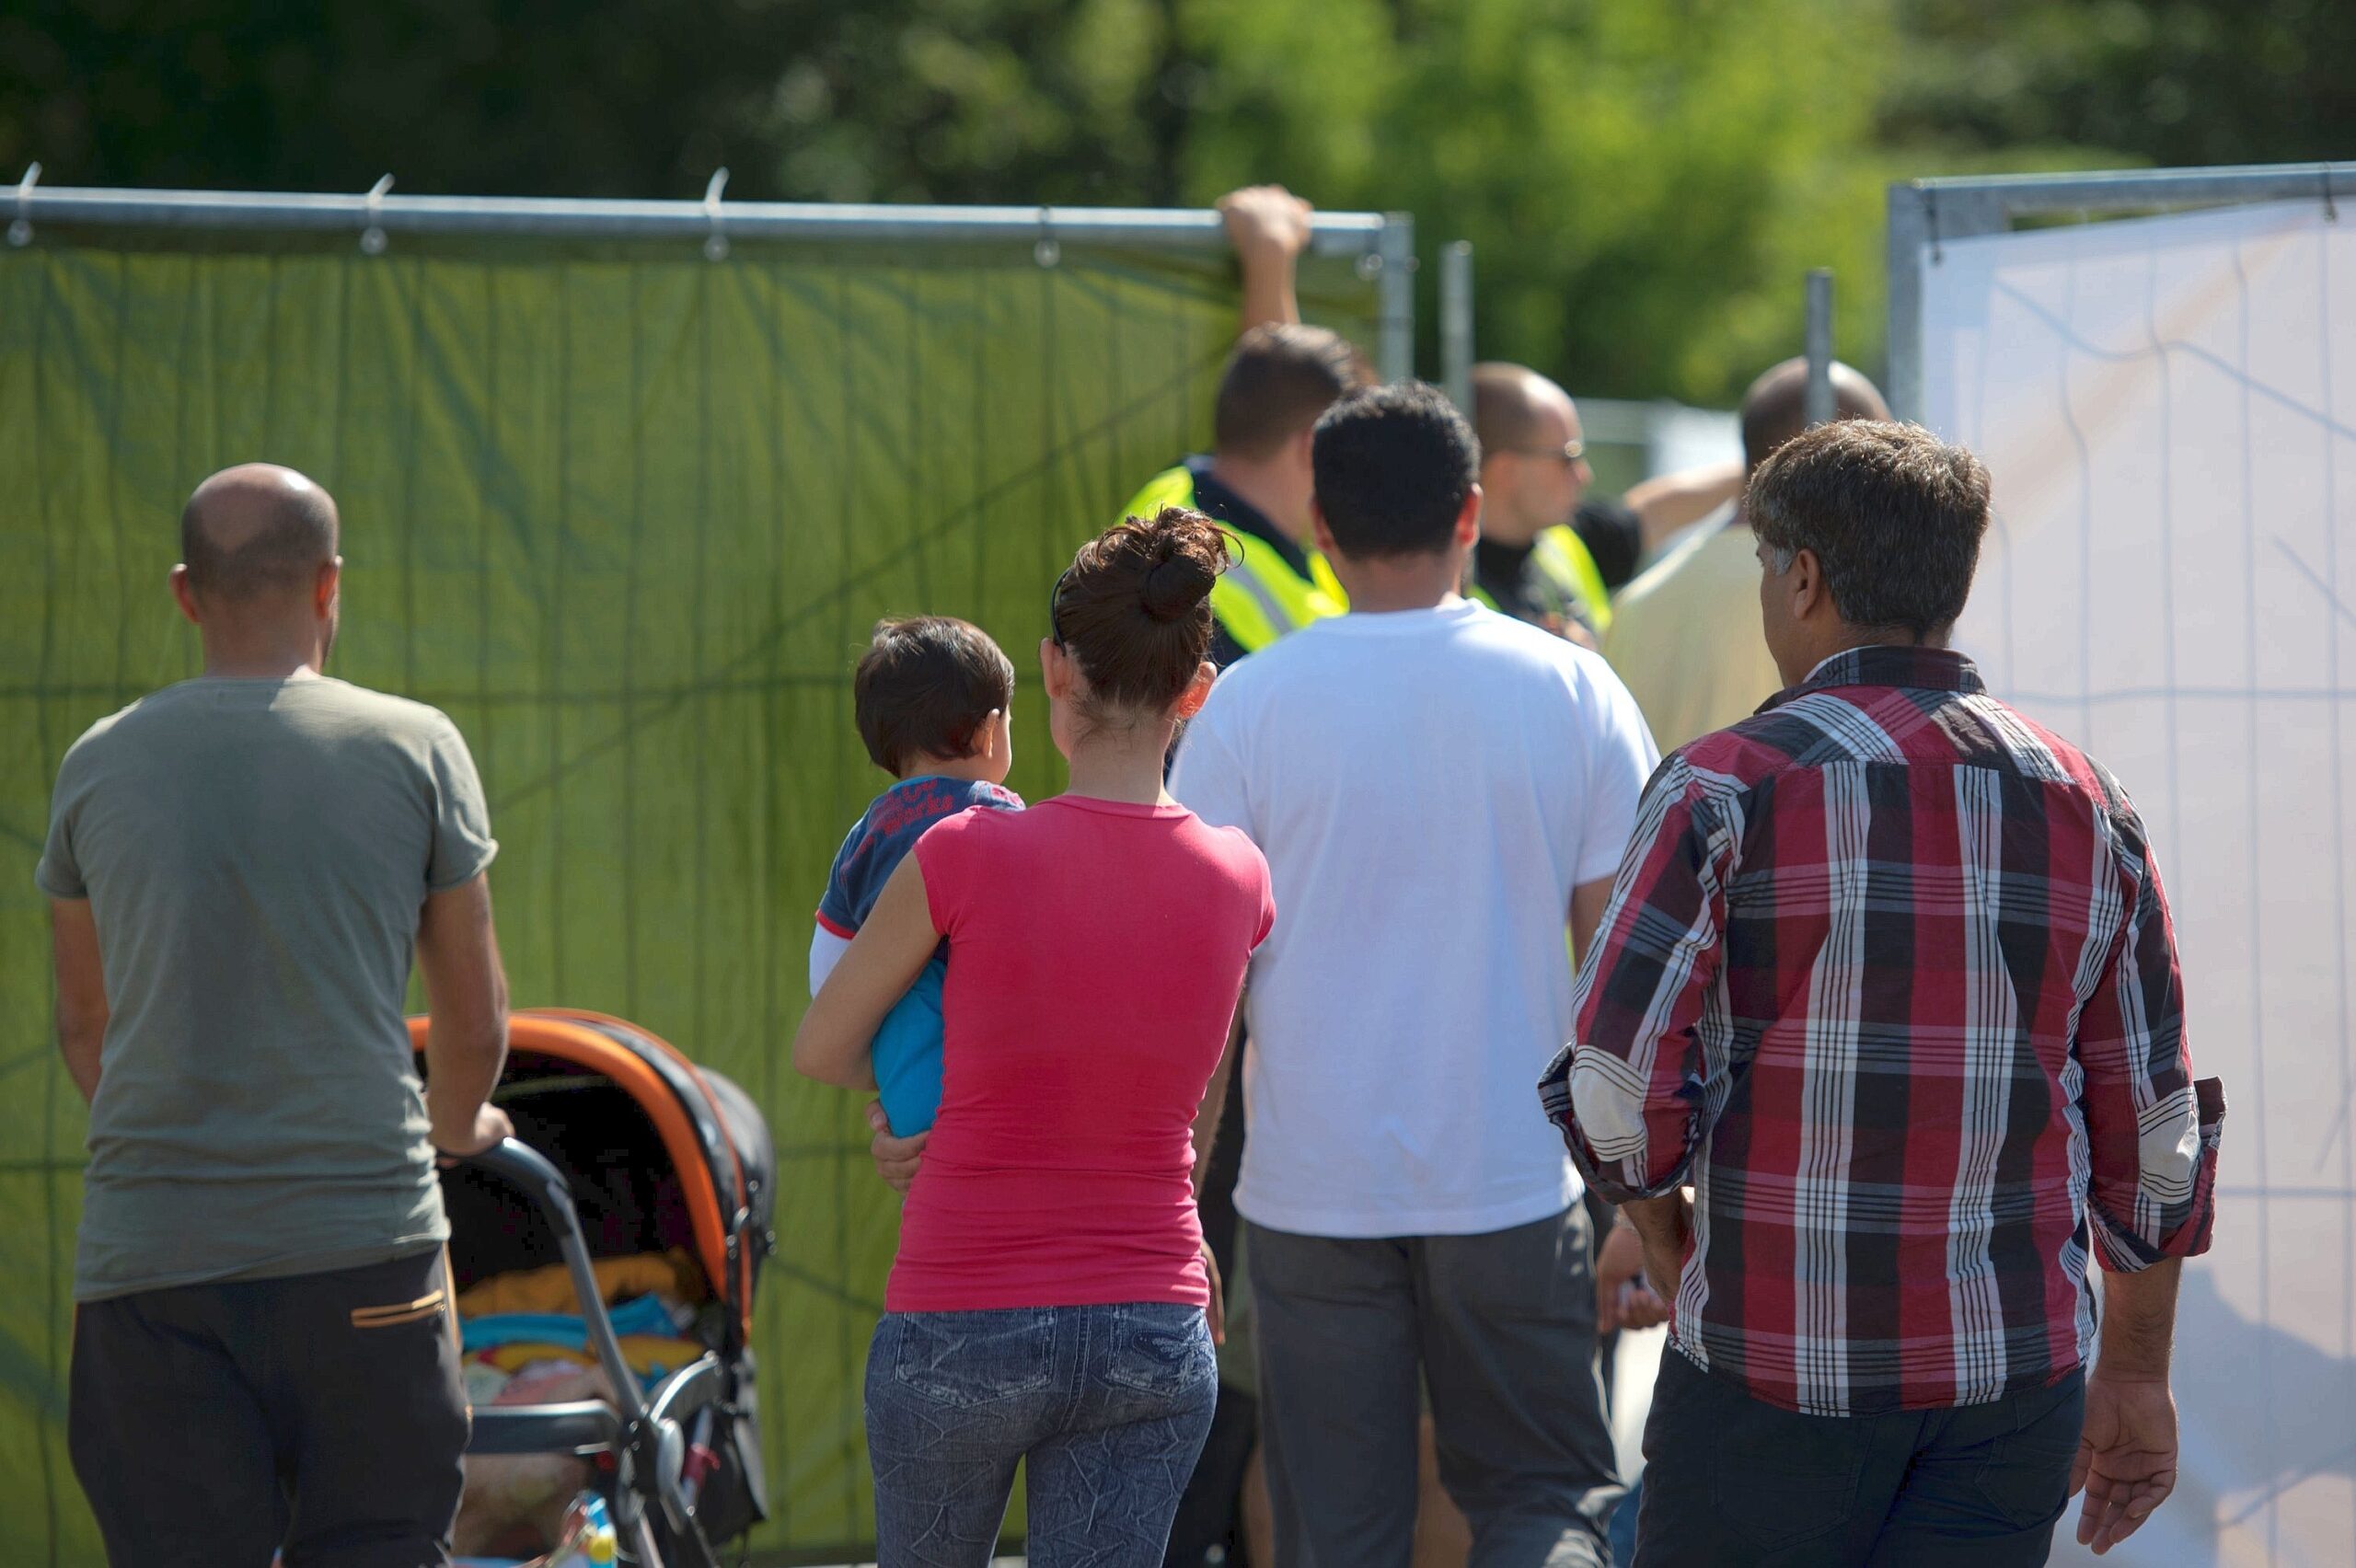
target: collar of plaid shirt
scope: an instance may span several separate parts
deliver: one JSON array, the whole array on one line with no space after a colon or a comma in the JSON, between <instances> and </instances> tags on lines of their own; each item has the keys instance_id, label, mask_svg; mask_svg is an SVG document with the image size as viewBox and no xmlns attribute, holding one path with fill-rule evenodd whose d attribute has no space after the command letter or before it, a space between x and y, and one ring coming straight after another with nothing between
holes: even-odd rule
<instances>
[{"instance_id":1,"label":"collar of plaid shirt","mask_svg":"<svg viewBox=\"0 0 2356 1568\"><path fill-rule=\"evenodd\" d=\"M1850 649L1823 659L1798 686L1787 687L1770 698L1755 710L1759 715L1770 712L1812 692L1847 686L1875 686L1982 694L1985 686L1972 660L1952 650L1918 645L1867 644Z\"/></svg>"}]
</instances>

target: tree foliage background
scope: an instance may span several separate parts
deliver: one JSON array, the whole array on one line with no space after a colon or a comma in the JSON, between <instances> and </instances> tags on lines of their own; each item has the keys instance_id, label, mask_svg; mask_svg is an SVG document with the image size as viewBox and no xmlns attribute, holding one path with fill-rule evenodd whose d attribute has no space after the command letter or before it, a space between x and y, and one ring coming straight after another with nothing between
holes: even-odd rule
<instances>
[{"instance_id":1,"label":"tree foliage background","mask_svg":"<svg viewBox=\"0 0 2356 1568\"><path fill-rule=\"evenodd\" d=\"M1725 401L1765 362L1797 349L1799 274L1815 264L1837 269L1843 351L1871 364L1880 352L1882 186L1890 179L1962 170L2319 159L2356 153L2356 7L2336 0L322 0L296 6L195 0L22 0L0 10L0 171L40 158L52 183L361 190L389 169L404 192L692 196L725 163L732 198L1193 204L1245 179L1281 179L1325 205L1412 210L1426 252L1455 236L1477 245L1483 353L1527 360L1588 393Z\"/></svg>"}]
</instances>

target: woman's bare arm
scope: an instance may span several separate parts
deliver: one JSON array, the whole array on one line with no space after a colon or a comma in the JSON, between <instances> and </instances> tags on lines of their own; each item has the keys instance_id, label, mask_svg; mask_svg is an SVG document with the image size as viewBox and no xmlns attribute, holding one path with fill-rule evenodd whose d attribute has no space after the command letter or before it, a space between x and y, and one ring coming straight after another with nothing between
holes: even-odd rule
<instances>
[{"instance_id":1,"label":"woman's bare arm","mask_svg":"<svg viewBox=\"0 0 2356 1568\"><path fill-rule=\"evenodd\" d=\"M790 1061L796 1071L815 1080L849 1088L874 1089L870 1045L884 1017L916 981L939 942L917 857L912 853L900 861L856 937L810 1005L792 1043Z\"/></svg>"}]
</instances>

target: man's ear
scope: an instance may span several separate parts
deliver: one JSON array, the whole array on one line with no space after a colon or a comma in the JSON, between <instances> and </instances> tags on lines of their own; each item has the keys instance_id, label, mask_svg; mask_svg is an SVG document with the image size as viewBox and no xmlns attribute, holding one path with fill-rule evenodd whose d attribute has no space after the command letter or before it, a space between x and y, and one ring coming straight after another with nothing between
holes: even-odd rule
<instances>
[{"instance_id":1,"label":"man's ear","mask_svg":"<svg viewBox=\"0 0 2356 1568\"><path fill-rule=\"evenodd\" d=\"M1796 552L1789 577L1794 620L1807 620L1821 610L1831 613L1833 607L1819 559L1811 549L1803 548Z\"/></svg>"},{"instance_id":2,"label":"man's ear","mask_svg":"<svg viewBox=\"0 0 2356 1568\"><path fill-rule=\"evenodd\" d=\"M1461 548L1471 548L1479 538L1481 519L1484 502L1484 491L1477 481L1470 488L1455 525L1454 542Z\"/></svg>"},{"instance_id":3,"label":"man's ear","mask_svg":"<svg viewBox=\"0 0 2356 1568\"><path fill-rule=\"evenodd\" d=\"M192 625L202 625L188 567L184 564L175 564L169 574L169 588L181 614Z\"/></svg>"},{"instance_id":4,"label":"man's ear","mask_svg":"<svg viewBox=\"0 0 2356 1568\"><path fill-rule=\"evenodd\" d=\"M1313 454L1314 424L1304 428L1292 439L1293 455L1299 466L1305 469L1313 468Z\"/></svg>"},{"instance_id":5,"label":"man's ear","mask_svg":"<svg viewBox=\"0 0 2356 1568\"><path fill-rule=\"evenodd\" d=\"M1340 552L1334 540L1321 504L1312 496L1311 506L1313 539L1319 551L1329 558L1338 556Z\"/></svg>"},{"instance_id":6,"label":"man's ear","mask_svg":"<svg viewBox=\"0 0 2356 1568\"><path fill-rule=\"evenodd\" d=\"M341 556L336 556L318 569L315 583L315 611L322 619L327 616L340 591L340 580L342 562Z\"/></svg>"}]
</instances>

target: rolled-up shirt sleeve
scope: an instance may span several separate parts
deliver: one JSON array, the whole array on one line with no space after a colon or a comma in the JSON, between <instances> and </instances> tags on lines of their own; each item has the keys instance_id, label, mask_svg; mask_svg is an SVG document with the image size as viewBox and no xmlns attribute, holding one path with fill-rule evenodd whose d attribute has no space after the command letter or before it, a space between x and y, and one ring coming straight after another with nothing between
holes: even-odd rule
<instances>
[{"instance_id":1,"label":"rolled-up shirt sleeve","mask_svg":"<svg viewBox=\"0 0 2356 1568\"><path fill-rule=\"evenodd\" d=\"M1575 999L1575 1038L1553 1062L1539 1088L1547 1116L1560 1127L1575 1164L1595 1191L1614 1203L1659 1195L1680 1184L1708 1126L1708 1065L1695 1029L1719 977L1727 880L1737 849L1727 803L1676 754L1647 785L1594 948L1582 964Z\"/></svg>"},{"instance_id":2,"label":"rolled-up shirt sleeve","mask_svg":"<svg viewBox=\"0 0 2356 1568\"><path fill-rule=\"evenodd\" d=\"M2213 1224L2215 1170L2224 1108L2223 1091L2217 1079L2193 1081L2185 1037L2181 975L2166 895L2141 824L2129 814L2119 825L2116 851L2125 918L2080 1018L2073 1053L2081 1071L2080 1107L2089 1153L2088 1212L2097 1256L2113 1272L2138 1272L2165 1258L2192 1256L2207 1251Z\"/></svg>"}]
</instances>

